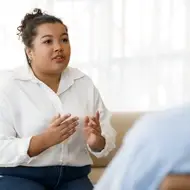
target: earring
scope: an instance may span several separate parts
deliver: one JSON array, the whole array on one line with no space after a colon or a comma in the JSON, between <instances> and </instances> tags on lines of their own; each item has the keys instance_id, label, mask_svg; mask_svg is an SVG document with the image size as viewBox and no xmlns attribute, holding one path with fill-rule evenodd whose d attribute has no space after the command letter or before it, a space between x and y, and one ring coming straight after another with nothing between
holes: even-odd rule
<instances>
[{"instance_id":1,"label":"earring","mask_svg":"<svg viewBox=\"0 0 190 190\"><path fill-rule=\"evenodd\" d=\"M29 63L33 62L32 61L32 58L30 56L29 58Z\"/></svg>"}]
</instances>

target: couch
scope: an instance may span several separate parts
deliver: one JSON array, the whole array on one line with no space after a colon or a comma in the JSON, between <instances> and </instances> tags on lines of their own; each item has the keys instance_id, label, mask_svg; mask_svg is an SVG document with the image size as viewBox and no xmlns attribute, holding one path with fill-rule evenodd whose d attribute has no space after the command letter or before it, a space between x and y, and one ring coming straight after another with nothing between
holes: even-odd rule
<instances>
[{"instance_id":1,"label":"couch","mask_svg":"<svg viewBox=\"0 0 190 190\"><path fill-rule=\"evenodd\" d=\"M115 129L117 132L116 145L116 149L115 149L106 157L99 159L98 160L95 156L91 155L93 160L92 170L89 176L93 184L97 184L96 183L99 179L103 173L105 169L109 163L115 155L121 144L124 136L128 130L134 123L143 113L137 112L131 112L129 113L113 113L111 121L112 125Z\"/></svg>"}]
</instances>

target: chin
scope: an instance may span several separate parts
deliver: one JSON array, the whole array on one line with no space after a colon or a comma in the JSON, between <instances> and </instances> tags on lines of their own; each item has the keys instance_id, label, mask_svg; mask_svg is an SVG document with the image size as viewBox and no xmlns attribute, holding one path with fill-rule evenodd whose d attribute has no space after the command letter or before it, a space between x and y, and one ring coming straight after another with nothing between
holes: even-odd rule
<instances>
[{"instance_id":1,"label":"chin","mask_svg":"<svg viewBox=\"0 0 190 190\"><path fill-rule=\"evenodd\" d=\"M67 65L65 64L61 64L59 65L53 69L56 73L61 73L67 68L68 64Z\"/></svg>"}]
</instances>

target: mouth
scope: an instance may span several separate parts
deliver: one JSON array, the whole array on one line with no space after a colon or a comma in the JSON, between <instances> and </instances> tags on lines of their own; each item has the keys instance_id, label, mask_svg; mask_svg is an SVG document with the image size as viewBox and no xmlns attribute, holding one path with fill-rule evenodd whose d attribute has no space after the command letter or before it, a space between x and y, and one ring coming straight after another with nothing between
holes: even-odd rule
<instances>
[{"instance_id":1,"label":"mouth","mask_svg":"<svg viewBox=\"0 0 190 190\"><path fill-rule=\"evenodd\" d=\"M64 61L66 57L62 55L58 55L54 57L53 60L55 60L57 62L63 62Z\"/></svg>"}]
</instances>

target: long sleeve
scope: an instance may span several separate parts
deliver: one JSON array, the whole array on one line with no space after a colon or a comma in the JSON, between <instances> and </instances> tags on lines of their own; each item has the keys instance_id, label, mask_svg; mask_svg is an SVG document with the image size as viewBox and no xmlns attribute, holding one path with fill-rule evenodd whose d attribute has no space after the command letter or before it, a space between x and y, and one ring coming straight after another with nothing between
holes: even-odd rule
<instances>
[{"instance_id":1,"label":"long sleeve","mask_svg":"<svg viewBox=\"0 0 190 190\"><path fill-rule=\"evenodd\" d=\"M99 111L100 113L100 122L102 133L102 135L105 139L106 143L104 149L100 152L94 152L90 149L89 145L88 147L89 151L94 155L99 158L102 157L107 156L111 150L112 151L115 147L116 136L116 132L111 125L111 121L110 123L111 118L111 114L107 109L104 104L102 100L99 91L95 88L97 87L93 86L93 104L91 105L93 108L93 115L95 115L96 111Z\"/></svg>"},{"instance_id":2,"label":"long sleeve","mask_svg":"<svg viewBox=\"0 0 190 190\"><path fill-rule=\"evenodd\" d=\"M0 105L0 167L14 167L22 164L27 162L31 159L30 158L27 153L31 137L25 138L16 138L17 135L15 130L14 129L14 120L11 113L11 108L8 102L5 97L3 99L1 96Z\"/></svg>"}]
</instances>

